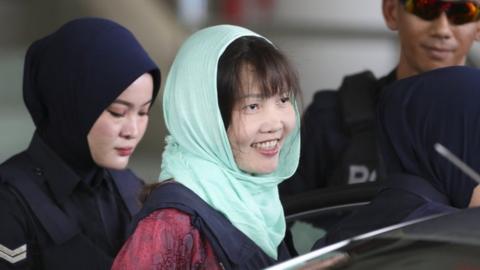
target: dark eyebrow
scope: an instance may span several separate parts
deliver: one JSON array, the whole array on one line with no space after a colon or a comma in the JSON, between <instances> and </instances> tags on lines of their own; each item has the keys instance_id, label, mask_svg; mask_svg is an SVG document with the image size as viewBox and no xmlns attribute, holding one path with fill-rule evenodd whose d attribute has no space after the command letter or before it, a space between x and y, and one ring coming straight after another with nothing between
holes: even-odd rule
<instances>
[{"instance_id":1,"label":"dark eyebrow","mask_svg":"<svg viewBox=\"0 0 480 270\"><path fill-rule=\"evenodd\" d=\"M133 104L130 102L119 99L118 99L114 101L113 100L112 104L115 103L121 104L129 107L133 107ZM144 106L149 104L153 101L151 100L150 100L140 106Z\"/></svg>"}]
</instances>

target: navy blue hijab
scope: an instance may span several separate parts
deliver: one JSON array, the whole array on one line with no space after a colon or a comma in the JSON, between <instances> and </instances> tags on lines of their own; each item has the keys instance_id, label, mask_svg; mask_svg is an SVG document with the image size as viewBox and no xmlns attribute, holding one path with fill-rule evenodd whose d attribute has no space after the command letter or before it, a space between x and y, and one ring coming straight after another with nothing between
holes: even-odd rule
<instances>
[{"instance_id":1,"label":"navy blue hijab","mask_svg":"<svg viewBox=\"0 0 480 270\"><path fill-rule=\"evenodd\" d=\"M129 30L114 22L105 19L95 18L82 18L68 22L55 32L33 43L28 49L25 60L23 86L23 93L24 101L34 122L38 134L54 152L82 177L96 167L89 150L87 136L91 128L102 112L134 81L144 73L148 72L153 76L154 85L152 102L158 93L160 82L160 70L145 51Z\"/></svg>"},{"instance_id":2,"label":"navy blue hijab","mask_svg":"<svg viewBox=\"0 0 480 270\"><path fill-rule=\"evenodd\" d=\"M459 208L464 208L468 206L474 188L477 184L434 150L434 144L438 142L445 146L475 170L480 171L480 70L468 67L449 67L435 70L399 81L392 84L385 90L379 104L378 113L380 142L386 165L387 173L405 173L419 176L430 182L436 189L448 197L452 206Z\"/></svg>"}]
</instances>

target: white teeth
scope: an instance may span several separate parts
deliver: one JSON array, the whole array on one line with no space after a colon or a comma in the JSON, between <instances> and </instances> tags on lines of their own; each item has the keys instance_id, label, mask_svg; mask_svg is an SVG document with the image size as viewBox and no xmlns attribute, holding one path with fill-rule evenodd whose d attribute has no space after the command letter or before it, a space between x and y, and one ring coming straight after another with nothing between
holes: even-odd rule
<instances>
[{"instance_id":1,"label":"white teeth","mask_svg":"<svg viewBox=\"0 0 480 270\"><path fill-rule=\"evenodd\" d=\"M278 142L278 140L270 140L272 141L268 141L260 143L256 143L252 144L252 147L263 150L269 150L273 149L277 146Z\"/></svg>"}]
</instances>

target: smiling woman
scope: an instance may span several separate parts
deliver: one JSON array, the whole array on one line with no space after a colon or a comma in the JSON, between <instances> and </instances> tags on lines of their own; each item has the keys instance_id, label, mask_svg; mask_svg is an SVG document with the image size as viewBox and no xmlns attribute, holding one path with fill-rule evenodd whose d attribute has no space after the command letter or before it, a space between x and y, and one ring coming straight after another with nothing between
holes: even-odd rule
<instances>
[{"instance_id":1,"label":"smiling woman","mask_svg":"<svg viewBox=\"0 0 480 270\"><path fill-rule=\"evenodd\" d=\"M295 126L295 113L292 104L289 100L288 94L283 96L277 94L271 97L266 98L262 98L260 90L257 85L251 83L249 78L255 70L245 71L244 67L242 74L242 81L248 83L250 91L244 98L236 103L232 115L232 120L227 132L235 160L239 168L246 172L256 174L263 174L270 173L276 169L278 165L279 153L286 137L292 130ZM241 91L248 91L244 87Z\"/></svg>"},{"instance_id":2,"label":"smiling woman","mask_svg":"<svg viewBox=\"0 0 480 270\"><path fill-rule=\"evenodd\" d=\"M265 174L273 172L278 166L280 151L288 134L294 130L296 123L295 111L292 101L298 93L298 87L289 83L295 80L295 75L279 52L271 49L271 45L267 41L252 37L242 37L231 43L224 54L220 57L218 67L218 98L221 112L225 125L235 161L242 171L253 174ZM227 78L236 78L233 81Z\"/></svg>"},{"instance_id":3,"label":"smiling woman","mask_svg":"<svg viewBox=\"0 0 480 270\"><path fill-rule=\"evenodd\" d=\"M297 78L287 59L266 39L244 28L228 25L222 25L204 29L192 35L180 49L167 79L163 101L165 122L170 133L163 156L160 179L163 183L157 185L145 202L143 209L135 222L136 228L114 262L113 269L148 269L155 268L188 269L192 268L213 269L259 269L290 258L283 240L286 227L282 207L278 194L278 184L293 174L298 164L300 146L298 113L296 101L299 92Z\"/></svg>"}]
</instances>

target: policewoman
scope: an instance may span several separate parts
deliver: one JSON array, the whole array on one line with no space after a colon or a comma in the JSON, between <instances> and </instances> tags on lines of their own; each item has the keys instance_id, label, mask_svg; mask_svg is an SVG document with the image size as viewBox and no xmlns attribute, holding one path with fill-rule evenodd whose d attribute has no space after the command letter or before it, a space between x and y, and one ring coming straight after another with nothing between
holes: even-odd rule
<instances>
[{"instance_id":1,"label":"policewoman","mask_svg":"<svg viewBox=\"0 0 480 270\"><path fill-rule=\"evenodd\" d=\"M112 260L124 242L126 227L138 209L137 194L143 185L142 181L126 168L130 157L144 134L148 121L148 112L157 94L160 83L160 71L129 30L114 22L98 18L80 18L67 23L55 32L33 43L27 51L24 68L23 99L36 127L30 146L26 150L12 157L0 166L0 269L110 269Z\"/></svg>"}]
</instances>

